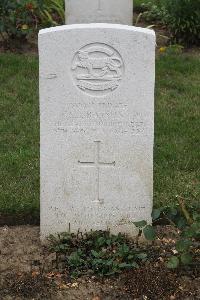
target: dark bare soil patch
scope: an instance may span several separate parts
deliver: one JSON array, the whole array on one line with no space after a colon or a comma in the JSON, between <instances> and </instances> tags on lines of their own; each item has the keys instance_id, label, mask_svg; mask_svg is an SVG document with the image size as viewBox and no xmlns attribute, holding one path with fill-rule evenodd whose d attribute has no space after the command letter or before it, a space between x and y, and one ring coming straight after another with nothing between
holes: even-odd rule
<instances>
[{"instance_id":1,"label":"dark bare soil patch","mask_svg":"<svg viewBox=\"0 0 200 300\"><path fill-rule=\"evenodd\" d=\"M39 215L27 214L14 214L16 215L10 214L0 214L0 226L6 226L25 225L29 224L30 225L38 225L40 224L40 220Z\"/></svg>"},{"instance_id":2,"label":"dark bare soil patch","mask_svg":"<svg viewBox=\"0 0 200 300\"><path fill-rule=\"evenodd\" d=\"M118 299L122 300L137 299L168 300L181 299L200 299L200 273L198 265L192 268L173 271L169 270L165 267L164 261L170 254L170 252L173 248L176 235L176 230L170 226L158 227L159 239L149 248L151 252L151 260L138 269L133 269L118 276L103 279L92 276L83 277L73 280L65 270L54 264L55 258L54 253L50 253L45 247L40 244L39 235L39 228L35 226L27 226L9 227L5 226L0 228L0 299L4 300L33 299L62 299L73 300L77 299L84 300L88 299L93 300L111 300Z\"/></svg>"},{"instance_id":3,"label":"dark bare soil patch","mask_svg":"<svg viewBox=\"0 0 200 300\"><path fill-rule=\"evenodd\" d=\"M2 41L0 38L0 53L4 53L8 52L9 53L28 54L38 54L37 37L37 35L35 35L28 40L21 40L23 41L17 40L12 40Z\"/></svg>"},{"instance_id":4,"label":"dark bare soil patch","mask_svg":"<svg viewBox=\"0 0 200 300\"><path fill-rule=\"evenodd\" d=\"M23 275L22 276L19 272L18 274L10 275L6 276L4 286L2 290L2 297L5 297L10 296L11 299L18 297L24 299L38 298L39 299L48 299L50 296L50 291L53 285L52 284L48 279L43 276L39 275L40 276L32 276L31 273Z\"/></svg>"}]
</instances>

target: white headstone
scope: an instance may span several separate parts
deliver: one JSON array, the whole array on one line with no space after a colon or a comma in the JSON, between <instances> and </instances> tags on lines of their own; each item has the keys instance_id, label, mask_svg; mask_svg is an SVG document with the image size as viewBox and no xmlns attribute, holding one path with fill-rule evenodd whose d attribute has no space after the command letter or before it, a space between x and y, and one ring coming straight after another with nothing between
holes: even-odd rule
<instances>
[{"instance_id":1,"label":"white headstone","mask_svg":"<svg viewBox=\"0 0 200 300\"><path fill-rule=\"evenodd\" d=\"M123 25L103 24L84 24L57 27L41 30L39 34L40 76L41 155L41 237L70 229L73 232L88 230L103 230L110 229L112 233L125 232L134 236L135 232L132 221L146 220L151 222L153 173L154 102L154 68L155 36L152 30Z\"/></svg>"},{"instance_id":2,"label":"white headstone","mask_svg":"<svg viewBox=\"0 0 200 300\"><path fill-rule=\"evenodd\" d=\"M132 25L133 21L133 0L65 0L66 24L94 23L114 23L119 24Z\"/></svg>"}]
</instances>

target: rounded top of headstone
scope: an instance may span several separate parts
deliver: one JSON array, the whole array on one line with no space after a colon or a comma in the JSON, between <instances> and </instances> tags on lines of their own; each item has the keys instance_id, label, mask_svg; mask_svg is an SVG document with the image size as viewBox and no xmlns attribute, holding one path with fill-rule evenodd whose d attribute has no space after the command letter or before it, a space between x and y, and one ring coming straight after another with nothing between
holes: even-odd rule
<instances>
[{"instance_id":1,"label":"rounded top of headstone","mask_svg":"<svg viewBox=\"0 0 200 300\"><path fill-rule=\"evenodd\" d=\"M66 6L66 24L70 24L93 23L112 23L117 24L132 25L133 13L133 0L65 0Z\"/></svg>"}]
</instances>

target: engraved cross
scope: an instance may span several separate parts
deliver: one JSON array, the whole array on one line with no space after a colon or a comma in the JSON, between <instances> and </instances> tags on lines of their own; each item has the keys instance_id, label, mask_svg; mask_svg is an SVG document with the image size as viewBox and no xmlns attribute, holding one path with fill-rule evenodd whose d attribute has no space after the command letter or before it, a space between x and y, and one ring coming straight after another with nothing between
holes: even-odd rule
<instances>
[{"instance_id":1,"label":"engraved cross","mask_svg":"<svg viewBox=\"0 0 200 300\"><path fill-rule=\"evenodd\" d=\"M93 202L97 203L101 203L101 205L104 201L104 199L101 199L100 196L100 168L103 167L110 167L115 166L115 161L111 162L112 163L101 162L99 157L100 153L100 141L94 141L95 145L95 157L94 161L90 162L86 162L80 161L77 162L85 167L95 167L96 169L96 198Z\"/></svg>"}]
</instances>

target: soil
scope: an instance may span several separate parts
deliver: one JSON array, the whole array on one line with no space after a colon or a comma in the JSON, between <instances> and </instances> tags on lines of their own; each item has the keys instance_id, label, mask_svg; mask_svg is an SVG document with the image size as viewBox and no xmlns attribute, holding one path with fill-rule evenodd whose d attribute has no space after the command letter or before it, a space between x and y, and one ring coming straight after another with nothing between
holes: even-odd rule
<instances>
[{"instance_id":1,"label":"soil","mask_svg":"<svg viewBox=\"0 0 200 300\"><path fill-rule=\"evenodd\" d=\"M63 300L61 299L73 300L77 299L84 300L111 300L118 299L123 300L136 299L140 300L157 299L162 300L166 299L173 300L175 299L188 300L200 299L200 269L197 265L192 268L173 271L166 268L164 262L167 256L169 256L172 252L176 236L176 230L169 226L157 226L159 238L150 248L152 259L146 263L139 269L134 269L117 276L103 279L94 277L82 277L76 280L72 280L69 275L60 266L55 267L55 254L48 251L47 247L41 245L39 238L39 226L27 226L0 227L0 300L44 299Z\"/></svg>"},{"instance_id":2,"label":"soil","mask_svg":"<svg viewBox=\"0 0 200 300\"><path fill-rule=\"evenodd\" d=\"M16 214L1 214L0 212L0 226L5 226L5 225L9 226L22 225L28 225L26 224L33 225L38 225L39 227L40 221L39 213L31 214L32 213Z\"/></svg>"},{"instance_id":3,"label":"soil","mask_svg":"<svg viewBox=\"0 0 200 300\"><path fill-rule=\"evenodd\" d=\"M38 54L37 35L32 35L28 40L20 41L16 40L12 40L4 41L0 38L0 53L15 53L22 54L37 55Z\"/></svg>"}]
</instances>

